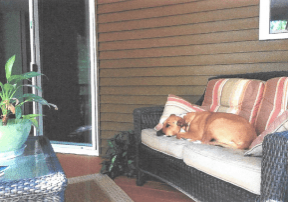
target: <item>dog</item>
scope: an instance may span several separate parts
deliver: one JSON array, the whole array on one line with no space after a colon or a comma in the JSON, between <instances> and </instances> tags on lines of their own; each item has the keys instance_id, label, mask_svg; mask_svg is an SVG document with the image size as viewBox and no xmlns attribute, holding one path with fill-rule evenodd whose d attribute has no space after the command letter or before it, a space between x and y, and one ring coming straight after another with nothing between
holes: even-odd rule
<instances>
[{"instance_id":1,"label":"dog","mask_svg":"<svg viewBox=\"0 0 288 202\"><path fill-rule=\"evenodd\" d=\"M176 134L177 139L183 138L187 139L191 139L191 141L199 141L203 144L215 145L239 149L248 149L253 140L257 137L254 127L244 118L238 115L228 113L214 112L205 111L201 112L189 112L182 118L174 114L170 115L166 121L163 124L162 132L167 136L175 136ZM159 136L161 132L156 134Z\"/></svg>"}]
</instances>

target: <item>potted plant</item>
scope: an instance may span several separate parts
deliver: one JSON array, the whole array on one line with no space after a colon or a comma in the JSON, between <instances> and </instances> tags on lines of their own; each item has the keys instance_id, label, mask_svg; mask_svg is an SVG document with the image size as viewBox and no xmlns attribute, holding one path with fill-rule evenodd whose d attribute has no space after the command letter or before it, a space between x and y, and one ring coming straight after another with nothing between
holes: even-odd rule
<instances>
[{"instance_id":1,"label":"potted plant","mask_svg":"<svg viewBox=\"0 0 288 202\"><path fill-rule=\"evenodd\" d=\"M42 116L39 114L32 114L24 115L22 112L22 108L24 103L31 102L36 102L44 105L53 106L57 111L57 106L53 104L49 103L41 97L34 94L30 93L19 95L16 94L17 91L24 86L37 89L40 91L42 90L37 86L29 84L23 84L22 80L28 80L34 77L40 76L41 74L37 72L29 72L19 75L12 75L12 69L15 59L15 55L9 59L5 65L6 83L0 82L0 99L1 97L0 107L2 112L0 124L0 157L8 153L13 153L15 152L19 155L23 153L24 149L24 144L28 137L31 130L33 124L37 129L38 123L36 119L37 116ZM14 115L14 118L11 118L11 115Z\"/></svg>"},{"instance_id":2,"label":"potted plant","mask_svg":"<svg viewBox=\"0 0 288 202\"><path fill-rule=\"evenodd\" d=\"M113 179L118 176L120 175L124 175L130 177L136 176L135 155L136 148L135 147L136 144L135 135L133 131L122 131L114 136L114 137L108 140L108 145L109 147L104 158L105 160L101 163L102 165L101 173L106 174Z\"/></svg>"}]
</instances>

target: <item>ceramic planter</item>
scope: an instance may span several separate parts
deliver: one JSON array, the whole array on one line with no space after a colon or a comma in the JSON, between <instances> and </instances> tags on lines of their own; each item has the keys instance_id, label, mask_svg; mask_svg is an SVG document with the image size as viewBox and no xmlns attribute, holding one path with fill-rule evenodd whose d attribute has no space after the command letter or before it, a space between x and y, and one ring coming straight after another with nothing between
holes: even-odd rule
<instances>
[{"instance_id":1,"label":"ceramic planter","mask_svg":"<svg viewBox=\"0 0 288 202\"><path fill-rule=\"evenodd\" d=\"M18 120L16 124L14 119L10 119L8 122L7 126L2 126L1 120L0 123L0 158L3 157L7 157L7 154L11 155L15 154L20 155L23 153L22 150L24 151L25 146L24 142L25 143L28 137L31 130L32 123L30 120L26 119Z\"/></svg>"}]
</instances>

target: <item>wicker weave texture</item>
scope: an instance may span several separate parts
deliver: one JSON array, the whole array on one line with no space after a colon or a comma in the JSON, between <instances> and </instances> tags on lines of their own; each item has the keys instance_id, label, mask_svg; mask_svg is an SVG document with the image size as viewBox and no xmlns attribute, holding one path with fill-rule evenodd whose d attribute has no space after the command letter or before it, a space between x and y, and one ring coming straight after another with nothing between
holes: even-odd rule
<instances>
[{"instance_id":1,"label":"wicker weave texture","mask_svg":"<svg viewBox=\"0 0 288 202\"><path fill-rule=\"evenodd\" d=\"M146 146L141 144L140 147L140 169L146 173L156 176L160 179L171 183L178 189L188 194L192 198L197 201L210 202L251 202L256 200L258 196L234 185L221 180L212 176L205 174L205 173L186 165L183 161L175 158L156 151Z\"/></svg>"},{"instance_id":2,"label":"wicker weave texture","mask_svg":"<svg viewBox=\"0 0 288 202\"><path fill-rule=\"evenodd\" d=\"M288 169L288 131L283 131L285 132L271 134L265 137L263 144L262 172L261 179L261 196L260 201L268 200L280 202L288 201L288 173L287 175Z\"/></svg>"},{"instance_id":3,"label":"wicker weave texture","mask_svg":"<svg viewBox=\"0 0 288 202\"><path fill-rule=\"evenodd\" d=\"M67 184L67 180L63 172L59 172L49 175L48 175L33 179L27 179L19 181L13 181L4 183L0 183L0 201L10 201L8 200L17 201L18 199L21 201L29 200L33 199L33 200L41 198L53 197L57 201L61 201L60 196L59 198L58 193L65 190Z\"/></svg>"}]
</instances>

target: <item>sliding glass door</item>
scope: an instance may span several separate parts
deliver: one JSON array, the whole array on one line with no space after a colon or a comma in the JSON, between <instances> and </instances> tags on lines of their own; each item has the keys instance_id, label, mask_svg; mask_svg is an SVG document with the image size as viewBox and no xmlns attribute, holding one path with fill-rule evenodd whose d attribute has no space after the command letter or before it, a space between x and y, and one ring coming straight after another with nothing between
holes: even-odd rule
<instances>
[{"instance_id":1,"label":"sliding glass door","mask_svg":"<svg viewBox=\"0 0 288 202\"><path fill-rule=\"evenodd\" d=\"M13 1L5 0L1 0L0 3L0 66L0 80L2 83L6 83L5 68L5 63L11 56L15 55L16 59L13 68L13 74L21 74L29 71L30 57L30 48L29 25L29 5L28 0L17 0ZM28 104L24 104L24 110L26 114L32 113L32 107ZM29 89L19 89L17 92L18 96L20 94L27 93Z\"/></svg>"},{"instance_id":2,"label":"sliding glass door","mask_svg":"<svg viewBox=\"0 0 288 202\"><path fill-rule=\"evenodd\" d=\"M34 51L35 57L35 65L38 71L46 75L36 81L37 85L42 85L42 96L50 102L58 106L58 110L56 111L47 107L34 106L35 113L39 112L43 114L43 126L37 134L47 136L51 141L56 152L63 152L85 154L98 155L97 126L97 90L96 79L97 73L96 69L95 16L94 10L95 8L94 1L88 0L30 0L33 18L34 42L36 47Z\"/></svg>"},{"instance_id":3,"label":"sliding glass door","mask_svg":"<svg viewBox=\"0 0 288 202\"><path fill-rule=\"evenodd\" d=\"M98 155L99 147L98 141L97 96L97 89L96 80L97 76L96 65L95 4L93 0L0 0L0 81L5 82L5 63L12 55L16 55L16 60L13 69L13 74L19 74L30 71L37 71L45 75L32 80L33 84L42 87L43 91L38 91L35 87L32 92L43 97L50 102L58 106L58 111L38 104L25 104L24 109L26 114L30 113L43 114L43 119L38 117L39 125L39 130L33 129L32 135L43 135L48 137L52 143L55 151L72 153ZM27 93L28 89L20 89L18 93Z\"/></svg>"}]
</instances>

